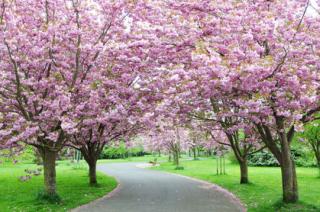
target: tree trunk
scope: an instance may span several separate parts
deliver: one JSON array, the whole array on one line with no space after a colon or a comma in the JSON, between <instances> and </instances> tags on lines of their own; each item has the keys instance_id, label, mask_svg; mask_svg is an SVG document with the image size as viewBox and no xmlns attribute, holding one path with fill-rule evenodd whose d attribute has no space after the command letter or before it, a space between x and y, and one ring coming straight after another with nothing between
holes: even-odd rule
<instances>
[{"instance_id":1,"label":"tree trunk","mask_svg":"<svg viewBox=\"0 0 320 212\"><path fill-rule=\"evenodd\" d=\"M249 183L248 174L248 167L247 160L242 160L244 161L239 161L240 169L240 184L245 184Z\"/></svg>"},{"instance_id":2,"label":"tree trunk","mask_svg":"<svg viewBox=\"0 0 320 212\"><path fill-rule=\"evenodd\" d=\"M174 154L173 152L173 164L176 165L177 165L177 157L178 157L175 152Z\"/></svg>"},{"instance_id":3,"label":"tree trunk","mask_svg":"<svg viewBox=\"0 0 320 212\"><path fill-rule=\"evenodd\" d=\"M93 161L88 162L89 168L89 182L91 186L93 186L97 185L96 169L96 162L98 161L94 160L91 160Z\"/></svg>"},{"instance_id":4,"label":"tree trunk","mask_svg":"<svg viewBox=\"0 0 320 212\"><path fill-rule=\"evenodd\" d=\"M56 163L56 159L57 153L45 147L44 148L40 148L38 149L42 157L43 163L44 173L44 177L45 193L50 196L54 196L57 195L56 190Z\"/></svg>"},{"instance_id":5,"label":"tree trunk","mask_svg":"<svg viewBox=\"0 0 320 212\"><path fill-rule=\"evenodd\" d=\"M177 152L173 152L174 166L175 164L178 168L179 164L179 153Z\"/></svg>"},{"instance_id":6,"label":"tree trunk","mask_svg":"<svg viewBox=\"0 0 320 212\"><path fill-rule=\"evenodd\" d=\"M193 152L194 160L196 160L197 159L196 148L193 148Z\"/></svg>"},{"instance_id":7,"label":"tree trunk","mask_svg":"<svg viewBox=\"0 0 320 212\"><path fill-rule=\"evenodd\" d=\"M86 151L86 149L84 148L82 148L81 151L83 155L85 160L87 163L89 167L89 184L92 186L96 186L98 184L97 181L96 172L97 156L98 154L99 156L100 152L90 151Z\"/></svg>"},{"instance_id":8,"label":"tree trunk","mask_svg":"<svg viewBox=\"0 0 320 212\"><path fill-rule=\"evenodd\" d=\"M286 163L285 163L281 166L282 176L283 196L283 201L287 203L294 203L298 201L298 193L297 180L295 166L292 162L294 161Z\"/></svg>"},{"instance_id":9,"label":"tree trunk","mask_svg":"<svg viewBox=\"0 0 320 212\"><path fill-rule=\"evenodd\" d=\"M35 158L34 161L37 165L43 165L42 157L41 154L38 149L35 148L34 151Z\"/></svg>"},{"instance_id":10,"label":"tree trunk","mask_svg":"<svg viewBox=\"0 0 320 212\"><path fill-rule=\"evenodd\" d=\"M283 197L283 201L286 203L294 203L298 201L298 189L296 171L295 164L292 158L291 152L290 149L289 144L286 139L282 138L281 147L282 152L281 157L282 159L280 164L281 164L282 177Z\"/></svg>"},{"instance_id":11,"label":"tree trunk","mask_svg":"<svg viewBox=\"0 0 320 212\"><path fill-rule=\"evenodd\" d=\"M219 175L219 157L217 155L216 159L216 163L217 169L216 167L217 175Z\"/></svg>"},{"instance_id":12,"label":"tree trunk","mask_svg":"<svg viewBox=\"0 0 320 212\"><path fill-rule=\"evenodd\" d=\"M285 128L283 118L275 116L276 120L277 128L277 133L279 136L280 144L280 148L278 147L277 142L273 137L271 131L268 126L262 125L257 125L257 130L258 128L259 133L262 137L264 142L269 149L277 159L280 164L281 168L282 181L283 197L283 202L288 203L296 203L299 199L297 179L296 172L295 164L291 154L290 143L292 140L294 131L294 127L291 128L287 135Z\"/></svg>"}]
</instances>

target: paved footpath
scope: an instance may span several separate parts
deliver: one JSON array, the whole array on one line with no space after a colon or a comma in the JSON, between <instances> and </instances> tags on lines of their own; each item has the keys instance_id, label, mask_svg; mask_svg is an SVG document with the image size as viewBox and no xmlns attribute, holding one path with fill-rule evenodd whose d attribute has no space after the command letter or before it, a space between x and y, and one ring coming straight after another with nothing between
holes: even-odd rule
<instances>
[{"instance_id":1,"label":"paved footpath","mask_svg":"<svg viewBox=\"0 0 320 212\"><path fill-rule=\"evenodd\" d=\"M242 205L229 193L211 184L168 173L140 168L136 167L142 164L132 163L115 163L113 164L104 164L98 166L98 170L115 177L119 182L119 187L107 196L86 205L73 210L77 212L232 212L245 211Z\"/></svg>"}]
</instances>

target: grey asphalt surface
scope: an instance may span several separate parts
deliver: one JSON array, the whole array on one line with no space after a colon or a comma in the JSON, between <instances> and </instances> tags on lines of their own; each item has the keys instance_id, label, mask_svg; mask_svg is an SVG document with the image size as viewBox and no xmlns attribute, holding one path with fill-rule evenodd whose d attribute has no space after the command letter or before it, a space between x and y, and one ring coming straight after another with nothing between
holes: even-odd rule
<instances>
[{"instance_id":1,"label":"grey asphalt surface","mask_svg":"<svg viewBox=\"0 0 320 212\"><path fill-rule=\"evenodd\" d=\"M112 164L104 164L98 166L98 170L115 177L119 181L120 185L110 197L105 197L74 210L74 211L95 212L231 212L244 211L243 207L231 197L215 187L205 183L200 182L176 175L163 172L145 169L136 167L137 163L116 163Z\"/></svg>"}]
</instances>

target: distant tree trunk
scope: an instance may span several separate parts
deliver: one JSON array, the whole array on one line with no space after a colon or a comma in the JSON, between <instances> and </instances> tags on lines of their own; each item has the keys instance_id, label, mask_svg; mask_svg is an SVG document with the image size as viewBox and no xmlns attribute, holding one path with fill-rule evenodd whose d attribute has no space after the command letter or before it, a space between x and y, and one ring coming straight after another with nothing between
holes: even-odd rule
<instances>
[{"instance_id":1,"label":"distant tree trunk","mask_svg":"<svg viewBox=\"0 0 320 212\"><path fill-rule=\"evenodd\" d=\"M158 157L161 157L161 150L158 150Z\"/></svg>"},{"instance_id":2,"label":"distant tree trunk","mask_svg":"<svg viewBox=\"0 0 320 212\"><path fill-rule=\"evenodd\" d=\"M197 159L196 148L194 147L192 148L194 159L195 161Z\"/></svg>"},{"instance_id":3,"label":"distant tree trunk","mask_svg":"<svg viewBox=\"0 0 320 212\"><path fill-rule=\"evenodd\" d=\"M318 160L317 158L317 162L319 173L319 178L320 176L320 157Z\"/></svg>"},{"instance_id":4,"label":"distant tree trunk","mask_svg":"<svg viewBox=\"0 0 320 212\"><path fill-rule=\"evenodd\" d=\"M43 164L42 157L38 149L36 148L34 148L34 153L35 157L34 162L38 165L42 165Z\"/></svg>"},{"instance_id":5,"label":"distant tree trunk","mask_svg":"<svg viewBox=\"0 0 320 212\"><path fill-rule=\"evenodd\" d=\"M241 161L239 161L240 167L240 182L241 184L245 184L249 183L248 172L248 167L247 160L245 159Z\"/></svg>"},{"instance_id":6,"label":"distant tree trunk","mask_svg":"<svg viewBox=\"0 0 320 212\"><path fill-rule=\"evenodd\" d=\"M226 172L225 160L225 156L223 156L223 173L225 176Z\"/></svg>"},{"instance_id":7,"label":"distant tree trunk","mask_svg":"<svg viewBox=\"0 0 320 212\"><path fill-rule=\"evenodd\" d=\"M216 170L218 176L219 174L219 156L217 156L216 159Z\"/></svg>"},{"instance_id":8,"label":"distant tree trunk","mask_svg":"<svg viewBox=\"0 0 320 212\"><path fill-rule=\"evenodd\" d=\"M176 151L173 152L173 156L174 162L173 160L174 164L174 165L179 166L179 153Z\"/></svg>"},{"instance_id":9,"label":"distant tree trunk","mask_svg":"<svg viewBox=\"0 0 320 212\"><path fill-rule=\"evenodd\" d=\"M44 171L44 177L45 193L50 196L54 196L57 195L56 190L56 162L57 152L51 150L47 147L39 147L38 150L42 158Z\"/></svg>"},{"instance_id":10,"label":"distant tree trunk","mask_svg":"<svg viewBox=\"0 0 320 212\"><path fill-rule=\"evenodd\" d=\"M318 140L314 142L310 142L310 144L314 153L315 157L317 161L317 165L319 170L319 178L320 176L320 141Z\"/></svg>"}]
</instances>

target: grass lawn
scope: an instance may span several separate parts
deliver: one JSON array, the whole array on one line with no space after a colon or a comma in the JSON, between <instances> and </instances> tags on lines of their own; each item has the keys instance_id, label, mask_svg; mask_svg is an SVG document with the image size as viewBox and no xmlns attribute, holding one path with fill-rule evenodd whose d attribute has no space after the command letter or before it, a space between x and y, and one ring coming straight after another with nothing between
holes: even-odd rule
<instances>
[{"instance_id":1,"label":"grass lawn","mask_svg":"<svg viewBox=\"0 0 320 212\"><path fill-rule=\"evenodd\" d=\"M87 167L84 165L72 165L69 163L64 161L58 163L57 170L57 185L58 193L63 201L58 204L51 204L43 201L37 200L38 193L43 189L43 173L39 176L33 176L30 181L23 182L19 181L19 177L25 175L24 169L36 169L38 166L31 164L18 164L14 165L10 164L4 164L0 165L0 190L2 194L0 196L0 212L27 211L47 211L45 212L54 211L66 211L89 202L105 195L116 187L117 183L115 179L98 172L98 177L99 187L90 187L88 184L88 178Z\"/></svg>"},{"instance_id":2,"label":"grass lawn","mask_svg":"<svg viewBox=\"0 0 320 212\"><path fill-rule=\"evenodd\" d=\"M213 159L202 159L204 160L192 161L181 161L181 164L184 168L184 170L174 170L172 163L164 162L159 167L155 167L152 169L171 172L196 178L211 182L219 185L227 189L232 192L241 199L248 209L249 212L257 212L286 211L295 212L320 211L320 179L318 176L318 170L315 168L297 168L298 181L300 197L300 203L293 205L284 205L280 204L282 193L280 169L272 167L249 167L249 179L251 183L247 185L240 185L239 182L239 169L238 165L232 164L227 161L226 168L227 175L216 176L216 161Z\"/></svg>"}]
</instances>

